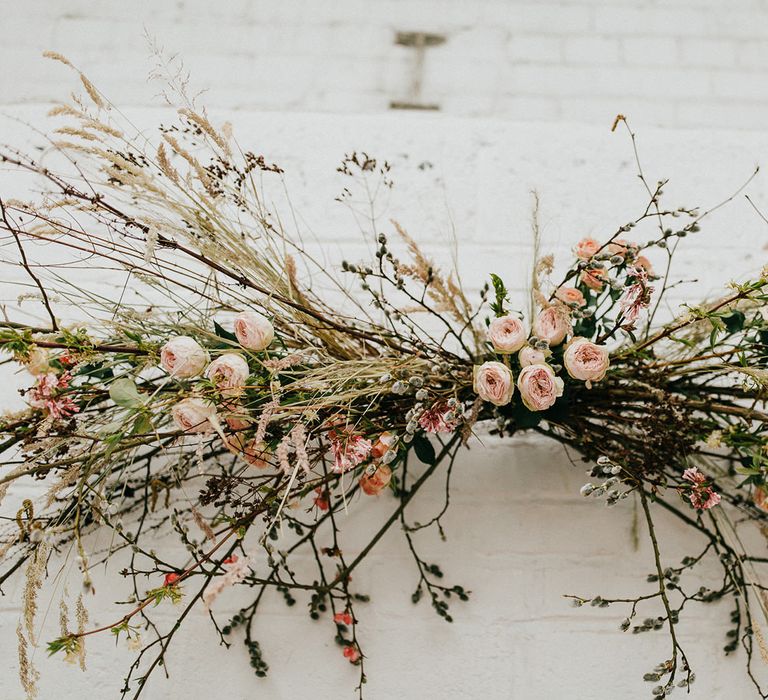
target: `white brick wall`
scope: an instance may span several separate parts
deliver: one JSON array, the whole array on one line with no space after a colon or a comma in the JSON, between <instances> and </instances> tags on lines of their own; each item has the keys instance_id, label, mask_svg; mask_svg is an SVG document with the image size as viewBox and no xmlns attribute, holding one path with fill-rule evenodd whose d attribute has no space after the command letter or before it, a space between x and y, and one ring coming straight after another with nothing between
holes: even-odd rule
<instances>
[{"instance_id":1,"label":"white brick wall","mask_svg":"<svg viewBox=\"0 0 768 700\"><path fill-rule=\"evenodd\" d=\"M170 52L179 52L191 69L196 85L210 88L209 101L222 108L343 112L383 112L394 101L408 99L414 50L394 45L395 32L415 30L446 34L446 44L427 50L421 99L449 114L549 121L563 120L608 125L617 111L631 115L638 124L763 129L768 113L768 3L762 0L543 0L539 2L508 0L239 0L216 3L208 0L137 0L127 3L79 0L20 3L2 0L3 41L0 45L0 104L52 101L65 95L69 87L59 68L39 59L40 52L50 48L67 54L122 105L149 105L156 91L144 81L150 64L142 35L144 26Z\"/></svg>"},{"instance_id":2,"label":"white brick wall","mask_svg":"<svg viewBox=\"0 0 768 700\"><path fill-rule=\"evenodd\" d=\"M169 51L182 53L197 86L210 88L205 102L233 121L242 142L284 165L293 203L334 262L364 254L349 213L332 200L342 185L333 172L343 153L360 148L393 161L396 186L382 220L397 218L438 258L446 258L446 232L455 226L464 280L475 290L491 270L507 276L521 307L530 263L530 190L541 192L544 247L562 259L581 234L604 235L645 206L626 137L607 130L619 110L633 117L649 178L671 177L667 191L674 204L712 205L734 190L768 149L768 2L764 0L477 0L231 0L37 1L31 4L0 0L0 110L44 129L44 105L67 94L74 84L64 68L39 58L44 49L60 50L80 66L141 125L153 126L162 116L148 108L158 88L144 80L151 63L142 35L144 25ZM571 610L559 596L564 593L620 595L640 590L651 561L647 545L631 550L629 508L609 511L576 495L584 478L557 446L527 439L474 451L457 468L447 545L426 534L421 541L425 557L441 562L448 578L475 591L471 603L456 606L453 626L440 622L425 603L414 609L408 598L415 580L398 533L391 533L355 580L375 601L360 611L369 670L368 698L520 700L646 698L651 692L640 676L668 653L661 636L630 637L617 630L623 611ZM333 643L329 623L310 623L301 610L273 602L258 633L273 674L263 683L251 676L243 649L222 650L202 612L185 623L183 641L170 656L171 682L155 679L147 700L265 697L284 700L351 698L356 677ZM766 230L742 199L716 214L680 259L679 276L694 281L674 291L673 303L717 293L723 283L765 265ZM725 659L720 652L730 606L696 609L681 629L699 679L690 698L751 698L740 656ZM115 697L127 654L106 639L91 644L88 676L38 652L43 698ZM443 114L388 114L390 101L408 98L413 51L393 44L397 30L446 33L445 45L427 50L422 100L439 104ZM9 586L0 602L0 643L3 653L0 698L19 698L14 649L19 590ZM96 579L98 597L88 603L94 624L107 621L126 588L115 567ZM678 524L661 517L663 555L671 564L692 550ZM382 518L389 504L382 500L351 512L349 533ZM412 519L424 519L439 507L439 482L413 509ZM19 123L0 117L0 141L30 142ZM0 169L0 194L24 194L26 185ZM768 211L768 186L761 175L750 189L755 203ZM13 402L11 387L27 382L5 369L2 405ZM650 126L719 128L723 131L664 132ZM14 296L0 286L0 301L13 310ZM231 596L221 602L221 615L238 607ZM49 637L57 623L50 612L44 625Z\"/></svg>"},{"instance_id":3,"label":"white brick wall","mask_svg":"<svg viewBox=\"0 0 768 700\"><path fill-rule=\"evenodd\" d=\"M581 466L572 466L559 445L524 437L502 445L491 439L466 455L455 470L452 506L446 521L447 544L428 533L418 538L424 557L442 563L447 578L474 591L470 603L454 607L455 624L443 624L426 604L414 607L408 597L416 581L399 534L392 532L355 576L355 585L373 595L373 604L360 608L362 642L369 657L368 699L458 700L647 699L651 692L641 675L668 654L667 640L660 635L631 636L617 630L624 610L572 609L560 596L567 593L620 596L644 590L653 559L643 536L638 552L631 548L631 503L612 510L577 495L585 479ZM531 258L530 190L540 191L544 251L554 251L562 264L574 239L585 234L604 236L645 206L626 136L603 128L571 124L526 124L428 114L340 116L213 111L213 119L231 119L241 142L283 165L294 208L333 262L363 255L359 235L348 211L332 199L346 183L334 170L343 153L359 148L392 161L395 186L381 222L396 218L437 257L446 260L446 232L455 226L464 281L475 290L492 270L509 279L517 305L525 306L524 290ZM310 623L301 604L289 610L273 598L256 631L273 672L265 682L253 678L239 642L228 652L220 647L204 613L191 614L169 660L170 682L158 675L146 694L148 700L269 697L275 700L332 700L354 697L355 674L334 646L330 622ZM638 139L649 179L667 178L670 204L707 206L721 201L749 175L758 156L768 152L768 133L681 131L642 128ZM678 277L697 280L676 290L676 299L693 301L718 292L726 281L758 270L766 263L768 231L742 199L714 214L701 233L686 240ZM690 696L694 700L751 699L741 654L726 659L722 654L730 604L691 608L679 630L699 679ZM126 650L104 637L91 643L87 676L38 650L35 660L43 672L41 698L117 698L122 669L130 662ZM1 698L19 699L14 650L19 588L11 585L0 600ZM88 600L93 624L107 623L128 588L115 567L95 573L97 596ZM659 513L663 559L672 565L698 546L686 529ZM392 503L383 499L352 505L345 549L351 553L360 546L353 533L381 522ZM438 478L409 516L424 521L439 509L442 485ZM0 125L5 141L41 144L17 122L2 119ZM52 602L41 637L55 635L58 588L46 587L43 610ZM132 108L127 114L142 128L169 119L166 113ZM43 106L10 110L21 120L45 128ZM761 174L749 189L755 203L768 211L768 182ZM23 194L26 184L0 169L0 194ZM2 403L11 402L10 386L21 386L29 380L4 368ZM216 606L221 618L239 608L239 595L225 595ZM0 301L17 314L8 287L0 288Z\"/></svg>"}]
</instances>

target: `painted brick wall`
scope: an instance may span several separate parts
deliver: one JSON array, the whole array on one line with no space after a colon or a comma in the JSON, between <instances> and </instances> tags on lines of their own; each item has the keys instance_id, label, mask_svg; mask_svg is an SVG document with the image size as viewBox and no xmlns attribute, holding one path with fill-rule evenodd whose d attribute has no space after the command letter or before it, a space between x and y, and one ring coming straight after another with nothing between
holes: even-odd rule
<instances>
[{"instance_id":1,"label":"painted brick wall","mask_svg":"<svg viewBox=\"0 0 768 700\"><path fill-rule=\"evenodd\" d=\"M388 110L391 102L409 100L415 69L415 49L394 44L398 31L418 31L444 35L446 43L425 50L417 103L438 105L446 114L501 117L529 121L573 121L607 124L619 110L646 124L762 129L768 115L768 2L762 0L542 0L538 2L511 0L232 0L216 3L203 0L135 0L129 3L70 0L65 3L46 0L23 4L2 0L4 40L0 46L0 104L51 100L66 94L66 85L38 54L48 48L67 54L122 105L147 105L157 90L144 81L151 64L143 35L144 27L169 53L180 52L193 74L195 85L210 88L210 101L222 108L376 113Z\"/></svg>"},{"instance_id":2,"label":"painted brick wall","mask_svg":"<svg viewBox=\"0 0 768 700\"><path fill-rule=\"evenodd\" d=\"M282 164L303 233L320 241L330 261L360 257L366 250L350 212L333 201L344 184L333 171L345 152L360 148L393 162L396 187L379 214L383 229L395 217L440 261L447 261L447 231L455 230L463 279L476 290L491 269L507 277L521 307L531 262L531 189L540 192L544 249L563 259L579 235L606 235L646 206L627 138L607 131L615 112L628 113L640 134L641 154L650 180L669 176L668 197L674 205L715 205L735 190L768 151L765 131L768 5L764 0L575 1L339 0L325 3L304 1L51 2L19 3L1 0L3 40L0 44L0 113L0 141L41 145L15 118L45 129L45 104L68 93L73 83L62 67L38 58L44 49L61 50L80 66L142 127L168 116L148 108L159 88L144 79L151 62L142 35L143 25L171 52L181 52L215 117L231 119L242 142ZM666 637L622 635L617 629L624 610L572 610L560 596L566 593L620 595L642 590L653 560L644 540L633 550L631 503L612 510L577 496L585 474L555 445L524 437L510 445L487 441L457 465L452 509L446 521L447 543L425 534L420 540L424 558L441 562L448 579L474 591L471 603L455 606L453 626L439 621L426 603L414 608L408 599L416 580L398 533L390 533L355 581L374 601L360 612L369 671L368 698L521 700L647 698L651 689L639 679L668 653ZM334 646L329 622L310 623L300 605L290 610L274 599L256 630L273 673L265 682L254 679L240 644L225 652L202 613L191 616L169 662L170 682L158 677L147 691L148 700L264 697L277 700L353 698L355 675ZM719 292L722 284L765 265L768 231L742 199L717 212L679 260L678 275L689 283L674 290L669 307ZM720 604L693 611L680 630L699 679L690 697L705 700L751 697L741 658L721 655L730 606ZM105 640L91 644L88 676L37 651L43 698L116 698L128 651ZM398 30L446 34L446 43L426 50L420 99L440 106L442 114L391 113L390 102L409 98L415 51L393 43ZM19 589L11 585L0 600L0 698L20 699L14 650ZM127 590L117 566L96 576L97 598L89 602L93 623L107 622ZM660 517L664 560L672 564L698 547L676 523ZM348 532L381 523L390 504L383 500L352 507ZM426 520L442 505L439 479L411 511L412 520ZM3 367L2 406L19 404L11 388L24 386L29 379ZM25 195L27 184L0 169L0 194ZM12 314L35 316L33 305L16 308L15 293L0 284L0 299ZM55 634L58 587L44 593L53 604L40 636ZM749 190L756 204L768 211L768 185L760 175ZM221 619L239 607L235 595L216 604ZM660 131L651 126L719 127L723 130ZM16 499L36 492L31 484L15 493ZM3 267L3 281L19 273Z\"/></svg>"}]
</instances>

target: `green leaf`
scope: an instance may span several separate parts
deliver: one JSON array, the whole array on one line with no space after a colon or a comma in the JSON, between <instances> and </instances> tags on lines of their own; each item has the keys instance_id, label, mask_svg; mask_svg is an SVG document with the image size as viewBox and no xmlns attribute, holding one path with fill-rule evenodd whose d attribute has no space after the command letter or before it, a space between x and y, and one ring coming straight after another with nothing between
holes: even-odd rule
<instances>
[{"instance_id":1,"label":"green leaf","mask_svg":"<svg viewBox=\"0 0 768 700\"><path fill-rule=\"evenodd\" d=\"M132 434L145 434L150 433L153 429L152 423L146 412L141 412L136 418L132 430Z\"/></svg>"},{"instance_id":2,"label":"green leaf","mask_svg":"<svg viewBox=\"0 0 768 700\"><path fill-rule=\"evenodd\" d=\"M739 310L735 310L730 315L722 317L722 320L729 333L735 333L740 331L743 329L745 320L745 314Z\"/></svg>"},{"instance_id":3,"label":"green leaf","mask_svg":"<svg viewBox=\"0 0 768 700\"><path fill-rule=\"evenodd\" d=\"M224 329L218 322L214 321L214 329L217 336L233 342L238 343L236 335Z\"/></svg>"},{"instance_id":4,"label":"green leaf","mask_svg":"<svg viewBox=\"0 0 768 700\"><path fill-rule=\"evenodd\" d=\"M508 298L508 293L503 281L498 275L491 273L490 275L495 293L495 301L490 305L496 316L501 316L505 314L504 305Z\"/></svg>"},{"instance_id":5,"label":"green leaf","mask_svg":"<svg viewBox=\"0 0 768 700\"><path fill-rule=\"evenodd\" d=\"M427 438L422 435L417 435L413 441L413 449L418 459L422 462L428 465L434 464L436 457L434 446L432 444Z\"/></svg>"},{"instance_id":6,"label":"green leaf","mask_svg":"<svg viewBox=\"0 0 768 700\"><path fill-rule=\"evenodd\" d=\"M138 408L144 404L135 383L131 378L125 377L115 380L111 385L109 391L110 398L119 406L126 408Z\"/></svg>"}]
</instances>

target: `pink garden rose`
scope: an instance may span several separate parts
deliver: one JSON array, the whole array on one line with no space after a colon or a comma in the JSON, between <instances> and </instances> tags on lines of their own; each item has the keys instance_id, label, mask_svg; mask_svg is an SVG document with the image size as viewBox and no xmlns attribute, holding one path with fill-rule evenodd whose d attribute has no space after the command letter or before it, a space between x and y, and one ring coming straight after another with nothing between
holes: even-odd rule
<instances>
[{"instance_id":1,"label":"pink garden rose","mask_svg":"<svg viewBox=\"0 0 768 700\"><path fill-rule=\"evenodd\" d=\"M178 336L170 339L162 348L160 355L160 365L172 376L178 378L188 378L193 377L201 373L208 362L209 358L207 351L192 338L187 336Z\"/></svg>"},{"instance_id":2,"label":"pink garden rose","mask_svg":"<svg viewBox=\"0 0 768 700\"><path fill-rule=\"evenodd\" d=\"M172 409L172 415L174 422L179 429L188 433L204 433L212 431L214 427L212 420L215 420L216 412L215 406L211 403L199 398L186 398L174 405Z\"/></svg>"},{"instance_id":3,"label":"pink garden rose","mask_svg":"<svg viewBox=\"0 0 768 700\"><path fill-rule=\"evenodd\" d=\"M510 403L514 390L514 378L510 369L502 363L494 361L490 361L474 367L474 390L481 399L492 403L498 406L502 406Z\"/></svg>"},{"instance_id":4,"label":"pink garden rose","mask_svg":"<svg viewBox=\"0 0 768 700\"><path fill-rule=\"evenodd\" d=\"M535 364L542 364L546 362L547 354L544 352L527 345L520 350L518 357L521 367L526 367Z\"/></svg>"},{"instance_id":5,"label":"pink garden rose","mask_svg":"<svg viewBox=\"0 0 768 700\"><path fill-rule=\"evenodd\" d=\"M226 396L231 396L241 394L250 374L250 370L247 361L238 353L225 353L210 363L205 371L205 377L211 380L214 385Z\"/></svg>"},{"instance_id":6,"label":"pink garden rose","mask_svg":"<svg viewBox=\"0 0 768 700\"><path fill-rule=\"evenodd\" d=\"M586 305L586 301L581 291L573 287L560 286L555 293L555 298L568 305L575 305L579 307L582 307Z\"/></svg>"},{"instance_id":7,"label":"pink garden rose","mask_svg":"<svg viewBox=\"0 0 768 700\"><path fill-rule=\"evenodd\" d=\"M582 271L579 277L579 281L591 290L599 292L602 291L608 278L607 272L602 268L591 268Z\"/></svg>"},{"instance_id":8,"label":"pink garden rose","mask_svg":"<svg viewBox=\"0 0 768 700\"><path fill-rule=\"evenodd\" d=\"M534 323L533 332L535 336L548 342L550 346L555 346L563 342L563 341L571 330L571 322L567 311L561 306L555 305L542 310L539 314Z\"/></svg>"},{"instance_id":9,"label":"pink garden rose","mask_svg":"<svg viewBox=\"0 0 768 700\"><path fill-rule=\"evenodd\" d=\"M526 343L528 336L528 332L521 320L514 316L508 315L494 319L490 324L488 331L488 336L496 352L502 354L510 354L516 352Z\"/></svg>"},{"instance_id":10,"label":"pink garden rose","mask_svg":"<svg viewBox=\"0 0 768 700\"><path fill-rule=\"evenodd\" d=\"M542 411L552 406L563 393L564 383L562 379L556 376L551 367L546 364L532 364L522 369L518 377L517 386L524 404L530 411Z\"/></svg>"},{"instance_id":11,"label":"pink garden rose","mask_svg":"<svg viewBox=\"0 0 768 700\"><path fill-rule=\"evenodd\" d=\"M593 382L602 380L609 366L609 357L608 350L603 346L598 345L581 336L572 339L566 347L563 358L564 366L572 378L587 382L588 387Z\"/></svg>"},{"instance_id":12,"label":"pink garden rose","mask_svg":"<svg viewBox=\"0 0 768 700\"><path fill-rule=\"evenodd\" d=\"M274 338L274 329L271 323L265 318L259 314L250 311L246 311L241 313L235 318L234 325L235 334L240 344L245 348L256 351L261 351L267 348L271 343Z\"/></svg>"},{"instance_id":13,"label":"pink garden rose","mask_svg":"<svg viewBox=\"0 0 768 700\"><path fill-rule=\"evenodd\" d=\"M585 237L579 241L574 249L574 252L577 257L583 260L587 260L596 254L601 247L601 244L596 239L589 237Z\"/></svg>"}]
</instances>

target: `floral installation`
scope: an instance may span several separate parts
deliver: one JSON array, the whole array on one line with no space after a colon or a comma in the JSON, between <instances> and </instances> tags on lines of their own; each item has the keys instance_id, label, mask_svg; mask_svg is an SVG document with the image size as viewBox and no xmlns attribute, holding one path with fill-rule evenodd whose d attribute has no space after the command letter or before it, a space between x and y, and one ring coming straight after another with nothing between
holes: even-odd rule
<instances>
[{"instance_id":1,"label":"floral installation","mask_svg":"<svg viewBox=\"0 0 768 700\"><path fill-rule=\"evenodd\" d=\"M644 676L657 699L695 679L676 629L690 604L729 600L732 607L724 651L744 650L748 674L763 697L755 666L765 652L766 601L760 568L768 559L747 549L738 533L747 526L767 532L768 416L768 270L664 324L655 323L678 245L698 230L709 212L664 205L663 180L652 186L636 162L649 199L634 219L603 235L581 237L563 279L554 282L551 256L536 260L529 311L512 308L503 277L494 273L472 301L456 273L439 270L398 223L368 236L376 252L371 261L342 261L336 270L315 258L265 204L260 183L283 170L237 144L228 125L216 127L174 79L178 121L151 134L136 131L86 78L78 73L86 94L51 110L59 121L52 147L76 165L65 175L9 148L0 153L3 166L37 178L46 187L36 203L0 197L0 228L7 260L28 274L19 292L39 305L45 325L0 320L0 347L29 371L28 410L1 418L0 498L10 499L15 484L34 478L46 486L38 499L25 499L0 533L0 586L14 576L24 577L23 613L18 632L20 678L28 698L35 698L38 675L31 662L38 598L50 556L75 556L83 586L71 621L67 593L61 597L62 635L47 642L49 652L84 665L87 639L109 633L137 654L123 682L122 697L139 698L192 608L208 611L222 643L242 642L257 677L268 674L268 640L256 638L264 596L276 593L290 606L301 600L339 646L339 659L357 667L359 697L367 680L361 626L368 598L351 576L393 524L401 529L415 565L414 604L426 597L440 618L452 622L451 602L469 600L469 590L445 582L441 568L419 556L417 531L442 525L454 461L477 431L505 437L532 430L572 448L590 467L581 495L613 505L632 498L652 544L651 592L619 599L568 594L576 605L622 607L621 630L668 633L669 653ZM87 608L93 567L129 550L132 597L107 625L89 626ZM344 516L373 498L391 503L391 514L360 551L344 550ZM109 299L82 287L77 270L94 262L126 274L139 302ZM691 528L693 553L679 562L667 561L653 525L660 509ZM444 509L425 525L409 522L407 508L427 481L441 472L448 474ZM340 201L360 182L392 187L390 165L354 152L338 168L349 183ZM58 273L45 278L31 256L40 241L59 252ZM232 618L218 621L217 600L247 590L251 600ZM695 569L705 559L723 568L721 584L698 586ZM180 558L158 552L159 534L175 533L188 555ZM154 605L178 605L178 623L169 627L151 617ZM299 575L292 566L295 554L311 554L315 572ZM91 532L109 530L110 548L94 550ZM74 309L87 312L88 322L61 320Z\"/></svg>"}]
</instances>

